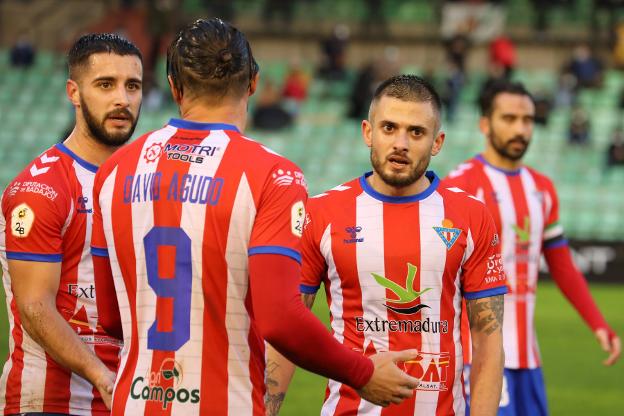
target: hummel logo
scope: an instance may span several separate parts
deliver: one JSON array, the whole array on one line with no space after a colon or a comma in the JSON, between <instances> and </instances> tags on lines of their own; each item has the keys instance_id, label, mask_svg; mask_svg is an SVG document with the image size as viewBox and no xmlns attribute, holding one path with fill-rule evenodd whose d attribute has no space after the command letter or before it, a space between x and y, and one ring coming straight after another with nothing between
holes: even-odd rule
<instances>
[{"instance_id":1,"label":"hummel logo","mask_svg":"<svg viewBox=\"0 0 624 416\"><path fill-rule=\"evenodd\" d=\"M35 177L41 174L42 174L46 173L49 169L49 167L45 167L39 168L37 166L34 162L29 171L30 171L31 176ZM50 163L56 162L59 158L58 156L48 157L46 153L45 154L44 152L40 158L41 163L45 164Z\"/></svg>"},{"instance_id":2,"label":"hummel logo","mask_svg":"<svg viewBox=\"0 0 624 416\"><path fill-rule=\"evenodd\" d=\"M358 233L362 232L362 227L360 226L353 226L351 227L347 227L346 226L345 231L349 234L350 238L344 240L344 243L348 244L355 243L359 243L364 241L364 238L358 238Z\"/></svg>"}]
</instances>

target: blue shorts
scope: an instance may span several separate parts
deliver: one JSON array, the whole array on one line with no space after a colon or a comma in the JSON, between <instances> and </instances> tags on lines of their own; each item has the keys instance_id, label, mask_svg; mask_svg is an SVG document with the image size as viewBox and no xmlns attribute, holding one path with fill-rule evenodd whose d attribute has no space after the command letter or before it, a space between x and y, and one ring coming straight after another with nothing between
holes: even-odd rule
<instances>
[{"instance_id":1,"label":"blue shorts","mask_svg":"<svg viewBox=\"0 0 624 416\"><path fill-rule=\"evenodd\" d=\"M548 412L545 386L541 368L534 369L504 369L502 394L499 406L498 416L547 416ZM469 393L469 382L470 366L466 366L464 370L464 375L467 405L466 410L466 415L470 414L469 402L470 398Z\"/></svg>"}]
</instances>

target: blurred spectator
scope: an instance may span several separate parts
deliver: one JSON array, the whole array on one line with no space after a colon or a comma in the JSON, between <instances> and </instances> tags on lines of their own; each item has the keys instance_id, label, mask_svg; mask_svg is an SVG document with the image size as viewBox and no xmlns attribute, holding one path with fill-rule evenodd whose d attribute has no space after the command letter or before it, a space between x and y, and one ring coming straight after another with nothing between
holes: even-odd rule
<instances>
[{"instance_id":1,"label":"blurred spectator","mask_svg":"<svg viewBox=\"0 0 624 416\"><path fill-rule=\"evenodd\" d=\"M343 80L346 76L346 51L350 34L349 28L345 24L340 24L335 26L330 37L322 41L323 63L319 70L320 77L330 80Z\"/></svg>"},{"instance_id":2,"label":"blurred spectator","mask_svg":"<svg viewBox=\"0 0 624 416\"><path fill-rule=\"evenodd\" d=\"M364 5L366 10L365 17L362 21L362 32L367 34L372 37L386 34L386 20L384 11L382 6L383 2L382 0L364 0Z\"/></svg>"},{"instance_id":3,"label":"blurred spectator","mask_svg":"<svg viewBox=\"0 0 624 416\"><path fill-rule=\"evenodd\" d=\"M624 70L624 20L620 20L615 27L613 35L613 47L612 51L613 63L617 69Z\"/></svg>"},{"instance_id":4,"label":"blurred spectator","mask_svg":"<svg viewBox=\"0 0 624 416\"><path fill-rule=\"evenodd\" d=\"M34 47L27 36L21 35L12 47L10 51L10 62L13 67L27 68L31 66L34 62L35 56L35 51Z\"/></svg>"},{"instance_id":5,"label":"blurred spectator","mask_svg":"<svg viewBox=\"0 0 624 416\"><path fill-rule=\"evenodd\" d=\"M581 106L575 105L572 111L571 116L569 130L569 143L575 145L585 145L589 143L590 139L590 122L588 114Z\"/></svg>"},{"instance_id":6,"label":"blurred spectator","mask_svg":"<svg viewBox=\"0 0 624 416\"><path fill-rule=\"evenodd\" d=\"M253 124L255 128L267 130L278 130L292 125L292 117L284 108L281 103L281 96L271 80L267 79L264 84L257 101L256 106L253 112Z\"/></svg>"},{"instance_id":7,"label":"blurred spectator","mask_svg":"<svg viewBox=\"0 0 624 416\"><path fill-rule=\"evenodd\" d=\"M453 122L460 96L461 90L464 84L464 75L453 62L448 62L448 70L442 86L440 90L441 98L445 108L446 120L450 122Z\"/></svg>"},{"instance_id":8,"label":"blurred spectator","mask_svg":"<svg viewBox=\"0 0 624 416\"><path fill-rule=\"evenodd\" d=\"M619 165L624 165L624 129L620 123L615 129L612 133L611 138L611 142L607 150L607 163L606 167L609 168Z\"/></svg>"},{"instance_id":9,"label":"blurred spectator","mask_svg":"<svg viewBox=\"0 0 624 416\"><path fill-rule=\"evenodd\" d=\"M560 76L558 82L558 88L557 93L555 99L555 105L558 107L568 107L572 106L575 102L577 85L577 78L568 71L563 71Z\"/></svg>"},{"instance_id":10,"label":"blurred spectator","mask_svg":"<svg viewBox=\"0 0 624 416\"><path fill-rule=\"evenodd\" d=\"M501 66L504 70L506 79L509 79L511 76L516 64L516 52L515 47L511 40L506 35L501 35L493 40L490 44L489 50L490 52L490 60L493 65Z\"/></svg>"},{"instance_id":11,"label":"blurred spectator","mask_svg":"<svg viewBox=\"0 0 624 416\"><path fill-rule=\"evenodd\" d=\"M446 43L446 51L448 60L452 63L463 73L465 73L465 62L469 51L470 45L469 41L467 36L463 34L454 34Z\"/></svg>"},{"instance_id":12,"label":"blurred spectator","mask_svg":"<svg viewBox=\"0 0 624 416\"><path fill-rule=\"evenodd\" d=\"M298 113L302 102L307 98L309 81L309 76L299 67L301 66L295 64L291 66L285 80L282 95L284 99L284 104L287 110L295 117Z\"/></svg>"},{"instance_id":13,"label":"blurred spectator","mask_svg":"<svg viewBox=\"0 0 624 416\"><path fill-rule=\"evenodd\" d=\"M544 126L548 125L548 119L553 106L553 101L551 95L547 91L543 89L538 89L533 96L535 105L535 116L534 120L536 124Z\"/></svg>"},{"instance_id":14,"label":"blurred spectator","mask_svg":"<svg viewBox=\"0 0 624 416\"><path fill-rule=\"evenodd\" d=\"M590 48L587 44L581 44L574 49L573 56L569 64L569 71L576 77L578 87L583 88L598 88L602 86L603 72L603 65L601 61L595 57L594 57Z\"/></svg>"},{"instance_id":15,"label":"blurred spectator","mask_svg":"<svg viewBox=\"0 0 624 416\"><path fill-rule=\"evenodd\" d=\"M499 65L491 63L488 69L488 76L481 87L478 100L480 103L483 93L486 91L493 85L501 81L505 80L505 71L503 67Z\"/></svg>"}]
</instances>

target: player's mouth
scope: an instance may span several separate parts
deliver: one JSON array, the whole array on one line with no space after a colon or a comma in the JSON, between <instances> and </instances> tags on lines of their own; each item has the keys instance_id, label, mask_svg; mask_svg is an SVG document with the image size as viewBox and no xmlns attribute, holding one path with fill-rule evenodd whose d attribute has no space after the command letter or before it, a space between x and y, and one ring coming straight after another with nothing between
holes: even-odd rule
<instances>
[{"instance_id":1,"label":"player's mouth","mask_svg":"<svg viewBox=\"0 0 624 416\"><path fill-rule=\"evenodd\" d=\"M408 166L411 162L409 158L402 156L393 154L388 157L387 160L392 168L400 170Z\"/></svg>"}]
</instances>

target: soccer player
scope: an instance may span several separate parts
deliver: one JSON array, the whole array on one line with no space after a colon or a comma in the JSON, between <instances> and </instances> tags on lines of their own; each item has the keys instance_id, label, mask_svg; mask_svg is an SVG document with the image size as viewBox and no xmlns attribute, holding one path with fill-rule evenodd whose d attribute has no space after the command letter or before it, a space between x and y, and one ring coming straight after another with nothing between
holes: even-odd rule
<instances>
[{"instance_id":1,"label":"soccer player","mask_svg":"<svg viewBox=\"0 0 624 416\"><path fill-rule=\"evenodd\" d=\"M460 322L462 298L466 299L473 343L474 365L472 384L474 415L494 415L498 404L503 370L502 327L503 297L506 289L495 225L485 206L461 190L442 187L435 173L427 170L431 158L440 152L445 138L440 125L440 98L432 87L416 76L402 75L385 80L376 90L369 111L369 119L362 122L362 132L365 143L371 150L372 171L310 199L302 245L303 262L301 292L306 305L311 308L321 281L325 286L334 337L343 344L365 355L414 347L420 352L417 358L403 363L403 369L421 381L414 396L399 405L383 409L360 399L350 387L330 379L321 415L464 415L463 374ZM267 404L276 415L294 368L271 350L268 355Z\"/></svg>"},{"instance_id":2,"label":"soccer player","mask_svg":"<svg viewBox=\"0 0 624 416\"><path fill-rule=\"evenodd\" d=\"M394 362L416 358L415 350L377 355L372 360L337 343L302 303L298 291L300 253L299 248L305 217L306 190L304 176L296 165L243 135L249 98L258 83L258 68L244 34L229 24L215 18L197 21L182 29L168 49L168 77L174 101L179 105L181 119L171 119L165 127L145 135L116 153L98 172L94 189L94 225L92 247L96 271L96 287L111 295L98 298L98 310L120 310L102 325L111 332L123 337L124 347L112 402L112 415L264 415L264 338L299 365L353 386L365 397L378 403L398 402L412 394L419 381L400 370Z\"/></svg>"},{"instance_id":3,"label":"soccer player","mask_svg":"<svg viewBox=\"0 0 624 416\"><path fill-rule=\"evenodd\" d=\"M98 166L131 137L137 121L142 98L142 56L132 43L115 35L105 34L92 34L81 37L68 53L69 78L66 87L67 96L75 109L76 125L68 138L46 150L26 167L5 190L2 200L0 220L0 251L10 328L9 355L0 380L0 411L4 414L43 414L104 415L108 412L121 343L103 331L98 319L90 245L93 201L92 188Z\"/></svg>"},{"instance_id":4,"label":"soccer player","mask_svg":"<svg viewBox=\"0 0 624 416\"><path fill-rule=\"evenodd\" d=\"M509 294L505 297L504 341L505 361L504 381L499 415L547 415L546 397L534 324L534 310L540 257L543 253L552 276L558 286L592 330L603 349L610 354L604 364L613 365L620 354L620 341L606 323L590 294L585 279L574 265L559 220L559 206L555 188L547 177L521 162L531 140L534 122L535 108L532 97L521 83L500 82L486 91L481 100L481 116L479 127L486 139L485 152L463 163L442 182L447 186L458 187L474 195L486 204L493 216L501 237L504 267L507 273ZM466 359L469 363L469 349L465 347Z\"/></svg>"}]
</instances>

